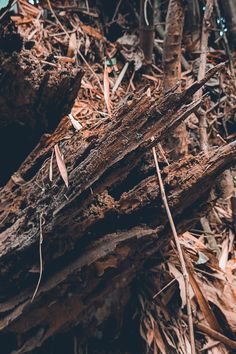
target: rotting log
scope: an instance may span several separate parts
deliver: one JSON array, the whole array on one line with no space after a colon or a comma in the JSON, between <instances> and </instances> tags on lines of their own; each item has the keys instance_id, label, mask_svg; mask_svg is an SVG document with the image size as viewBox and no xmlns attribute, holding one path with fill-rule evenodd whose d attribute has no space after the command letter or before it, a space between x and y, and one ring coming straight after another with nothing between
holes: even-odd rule
<instances>
[{"instance_id":1,"label":"rotting log","mask_svg":"<svg viewBox=\"0 0 236 354\"><path fill-rule=\"evenodd\" d=\"M74 67L70 64L58 64L52 63L47 64L44 60L37 60L30 50L23 49L19 52L9 53L0 50L0 160L1 169L0 182L2 186L18 168L27 156L37 144L43 134L53 132L60 120L64 115L69 113L77 96L82 76L82 70Z\"/></svg>"},{"instance_id":2,"label":"rotting log","mask_svg":"<svg viewBox=\"0 0 236 354\"><path fill-rule=\"evenodd\" d=\"M145 156L153 145L165 138L173 129L199 106L200 102L190 101L193 95L222 65L212 69L200 83L195 83L182 93L170 92L166 94L157 102L144 95L135 100L130 107L124 107L104 129L103 133L95 139L89 140L84 139L81 131L59 144L65 158L69 178L69 189L65 187L55 165L53 183L49 181L50 148L46 149L40 159L44 158L44 163L39 164L34 150L29 172L23 164L17 173L21 176L19 184L12 178L0 192L0 216L1 220L0 233L0 328L1 332L0 345L6 348L5 354L12 352L25 353L33 350L55 334L79 325L79 335L83 341L113 313L121 312L128 300L130 284L142 267L146 259L156 252L170 236L168 222L162 204L153 164L146 164ZM209 206L207 200L214 179L235 160L236 142L211 151L208 156L189 157L173 164L164 170L163 175L171 209L179 232L183 232L194 223L200 212ZM41 246L43 263L42 279L36 297L31 301L39 276L38 260L39 256L40 232L43 239Z\"/></svg>"}]
</instances>

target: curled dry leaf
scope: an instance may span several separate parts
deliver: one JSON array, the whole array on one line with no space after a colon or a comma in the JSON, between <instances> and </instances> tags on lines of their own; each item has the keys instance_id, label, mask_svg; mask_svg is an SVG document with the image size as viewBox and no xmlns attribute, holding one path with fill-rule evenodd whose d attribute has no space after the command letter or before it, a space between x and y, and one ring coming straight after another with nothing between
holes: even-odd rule
<instances>
[{"instance_id":1,"label":"curled dry leaf","mask_svg":"<svg viewBox=\"0 0 236 354\"><path fill-rule=\"evenodd\" d=\"M69 114L68 116L72 124L76 131L78 131L82 129L82 125L74 118L72 114Z\"/></svg>"},{"instance_id":2,"label":"curled dry leaf","mask_svg":"<svg viewBox=\"0 0 236 354\"><path fill-rule=\"evenodd\" d=\"M198 252L198 260L196 261L196 265L204 264L208 262L209 260L209 259L203 252L199 251Z\"/></svg>"},{"instance_id":3,"label":"curled dry leaf","mask_svg":"<svg viewBox=\"0 0 236 354\"><path fill-rule=\"evenodd\" d=\"M60 174L68 189L69 184L68 181L68 175L65 163L62 157L58 144L57 143L54 147L55 152L56 160Z\"/></svg>"}]
</instances>

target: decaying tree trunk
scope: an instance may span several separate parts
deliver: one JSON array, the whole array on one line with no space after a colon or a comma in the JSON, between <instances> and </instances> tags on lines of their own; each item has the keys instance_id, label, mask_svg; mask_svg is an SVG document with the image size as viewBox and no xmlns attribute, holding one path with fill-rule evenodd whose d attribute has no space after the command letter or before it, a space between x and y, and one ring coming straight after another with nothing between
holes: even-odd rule
<instances>
[{"instance_id":1,"label":"decaying tree trunk","mask_svg":"<svg viewBox=\"0 0 236 354\"><path fill-rule=\"evenodd\" d=\"M158 102L144 95L134 100L131 106L125 106L99 134L86 140L79 131L59 144L64 156L69 178L69 189L65 187L55 164L53 164L53 182L49 180L51 145L59 140L60 128L48 140L45 148L38 159L39 147L28 157L30 174L24 163L18 171L19 181L12 178L0 192L0 285L1 289L0 324L1 333L0 345L4 344L5 352L25 353L35 349L56 333L78 326L78 337L83 341L110 316L122 311L130 296L130 285L148 258L157 251L170 236L169 226L162 203L153 165L146 162L145 157L151 147L171 133L185 118L199 107L201 101L191 101L194 94L222 65L212 69L201 82L195 83L182 93L171 91L163 96ZM207 201L212 181L235 160L236 142L212 151L208 156L189 157L173 164L164 170L163 175L171 209L180 233L195 222L200 210L209 207ZM32 302L32 297L39 279L39 287Z\"/></svg>"},{"instance_id":2,"label":"decaying tree trunk","mask_svg":"<svg viewBox=\"0 0 236 354\"><path fill-rule=\"evenodd\" d=\"M2 46L0 49L0 60L1 64L0 69L0 162L1 168L0 185L3 185L24 160L36 145L43 134L52 132L58 124L60 120L64 115L69 113L79 90L82 74L82 70L74 68L69 64L47 63L44 58L40 61L35 59L30 50L22 50L19 52L9 53L2 50L6 47ZM8 34L7 41L9 42L15 32Z\"/></svg>"}]
</instances>

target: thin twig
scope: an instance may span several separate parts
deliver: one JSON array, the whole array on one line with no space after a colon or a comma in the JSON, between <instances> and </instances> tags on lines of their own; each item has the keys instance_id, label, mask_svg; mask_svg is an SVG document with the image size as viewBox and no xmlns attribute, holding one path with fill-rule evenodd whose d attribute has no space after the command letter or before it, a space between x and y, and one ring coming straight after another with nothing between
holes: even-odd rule
<instances>
[{"instance_id":1,"label":"thin twig","mask_svg":"<svg viewBox=\"0 0 236 354\"><path fill-rule=\"evenodd\" d=\"M163 183L159 166L156 151L154 146L152 149L158 180L160 188L162 200L166 211L171 228L174 238L176 245L181 266L183 276L185 285L186 295L186 300L188 317L188 321L190 337L191 350L191 354L195 354L196 353L195 348L195 344L192 313L191 307L190 292L189 279L187 269L184 258L183 253L178 237L174 222L171 214L166 195Z\"/></svg>"},{"instance_id":2,"label":"thin twig","mask_svg":"<svg viewBox=\"0 0 236 354\"><path fill-rule=\"evenodd\" d=\"M32 303L38 291L40 283L41 283L42 276L43 270L43 264L42 249L43 235L42 228L44 221L42 213L41 212L39 219L39 229L40 233L39 242L39 266L40 270L39 271L39 276L38 280L34 293L32 297L31 301Z\"/></svg>"},{"instance_id":3,"label":"thin twig","mask_svg":"<svg viewBox=\"0 0 236 354\"><path fill-rule=\"evenodd\" d=\"M64 31L68 38L70 38L70 34L69 36L68 32L62 24L58 18L56 14L51 5L50 0L47 0L47 1L49 8L53 15L56 20L56 21L63 31Z\"/></svg>"},{"instance_id":4,"label":"thin twig","mask_svg":"<svg viewBox=\"0 0 236 354\"><path fill-rule=\"evenodd\" d=\"M94 71L85 58L82 54L80 50L79 49L78 47L77 50L78 54L79 54L86 65L91 72L94 76L98 83L101 90L104 96L104 91L100 81L98 77Z\"/></svg>"},{"instance_id":5,"label":"thin twig","mask_svg":"<svg viewBox=\"0 0 236 354\"><path fill-rule=\"evenodd\" d=\"M159 295L167 288L174 282L178 280L177 279L181 278L179 277L181 276L174 278L169 282L162 288L153 296L153 300L154 299ZM182 274L181 277L182 279Z\"/></svg>"},{"instance_id":6,"label":"thin twig","mask_svg":"<svg viewBox=\"0 0 236 354\"><path fill-rule=\"evenodd\" d=\"M236 349L236 341L235 341L216 331L211 328L210 327L203 324L194 322L194 327L195 325L197 329L215 339L219 341L229 347L229 348ZM187 316L183 315L182 316L184 320L187 320Z\"/></svg>"},{"instance_id":7,"label":"thin twig","mask_svg":"<svg viewBox=\"0 0 236 354\"><path fill-rule=\"evenodd\" d=\"M119 0L118 4L117 5L113 16L111 21L113 22L115 19L119 10L119 8L121 4L122 0Z\"/></svg>"}]
</instances>

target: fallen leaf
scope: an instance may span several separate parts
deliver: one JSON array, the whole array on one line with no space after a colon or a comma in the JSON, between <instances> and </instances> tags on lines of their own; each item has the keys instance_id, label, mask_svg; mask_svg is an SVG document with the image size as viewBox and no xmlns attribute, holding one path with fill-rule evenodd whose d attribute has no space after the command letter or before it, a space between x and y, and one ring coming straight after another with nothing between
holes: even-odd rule
<instances>
[{"instance_id":1,"label":"fallen leaf","mask_svg":"<svg viewBox=\"0 0 236 354\"><path fill-rule=\"evenodd\" d=\"M76 131L78 131L82 129L82 125L74 118L72 114L69 114L68 116L72 124Z\"/></svg>"},{"instance_id":2,"label":"fallen leaf","mask_svg":"<svg viewBox=\"0 0 236 354\"><path fill-rule=\"evenodd\" d=\"M209 259L203 252L199 251L198 252L198 257L199 257L196 263L198 265L207 263L209 260Z\"/></svg>"},{"instance_id":3,"label":"fallen leaf","mask_svg":"<svg viewBox=\"0 0 236 354\"><path fill-rule=\"evenodd\" d=\"M220 326L205 296L196 279L195 278L193 271L189 265L190 262L188 260L188 265L189 281L196 297L199 306L204 316L204 317L212 329L216 330L216 331L220 332Z\"/></svg>"},{"instance_id":4,"label":"fallen leaf","mask_svg":"<svg viewBox=\"0 0 236 354\"><path fill-rule=\"evenodd\" d=\"M223 270L225 270L227 263L229 255L229 245L228 238L227 238L223 241L222 245L222 249L221 254L219 258L219 267Z\"/></svg>"},{"instance_id":5,"label":"fallen leaf","mask_svg":"<svg viewBox=\"0 0 236 354\"><path fill-rule=\"evenodd\" d=\"M53 164L54 150L52 150L51 158L50 159L49 174L49 179L52 183L53 177Z\"/></svg>"},{"instance_id":6,"label":"fallen leaf","mask_svg":"<svg viewBox=\"0 0 236 354\"><path fill-rule=\"evenodd\" d=\"M58 144L57 143L54 147L55 152L56 160L60 174L68 189L69 184L68 181L68 175L65 163L62 157Z\"/></svg>"},{"instance_id":7,"label":"fallen leaf","mask_svg":"<svg viewBox=\"0 0 236 354\"><path fill-rule=\"evenodd\" d=\"M155 342L158 348L162 354L167 354L165 344L160 331L158 324L156 323L154 327L154 336Z\"/></svg>"},{"instance_id":8,"label":"fallen leaf","mask_svg":"<svg viewBox=\"0 0 236 354\"><path fill-rule=\"evenodd\" d=\"M186 292L184 279L182 274L172 263L168 262L168 265L170 273L172 274L177 281L179 285L180 293L180 295L182 303L181 308L183 308L186 304Z\"/></svg>"},{"instance_id":9,"label":"fallen leaf","mask_svg":"<svg viewBox=\"0 0 236 354\"><path fill-rule=\"evenodd\" d=\"M106 66L105 65L104 72L104 98L107 108L108 114L111 115L111 110L110 93L110 86L109 81L108 70Z\"/></svg>"},{"instance_id":10,"label":"fallen leaf","mask_svg":"<svg viewBox=\"0 0 236 354\"><path fill-rule=\"evenodd\" d=\"M75 54L77 49L77 41L76 34L75 32L70 35L70 36L68 48L67 52L67 56L70 57L74 57Z\"/></svg>"}]
</instances>

